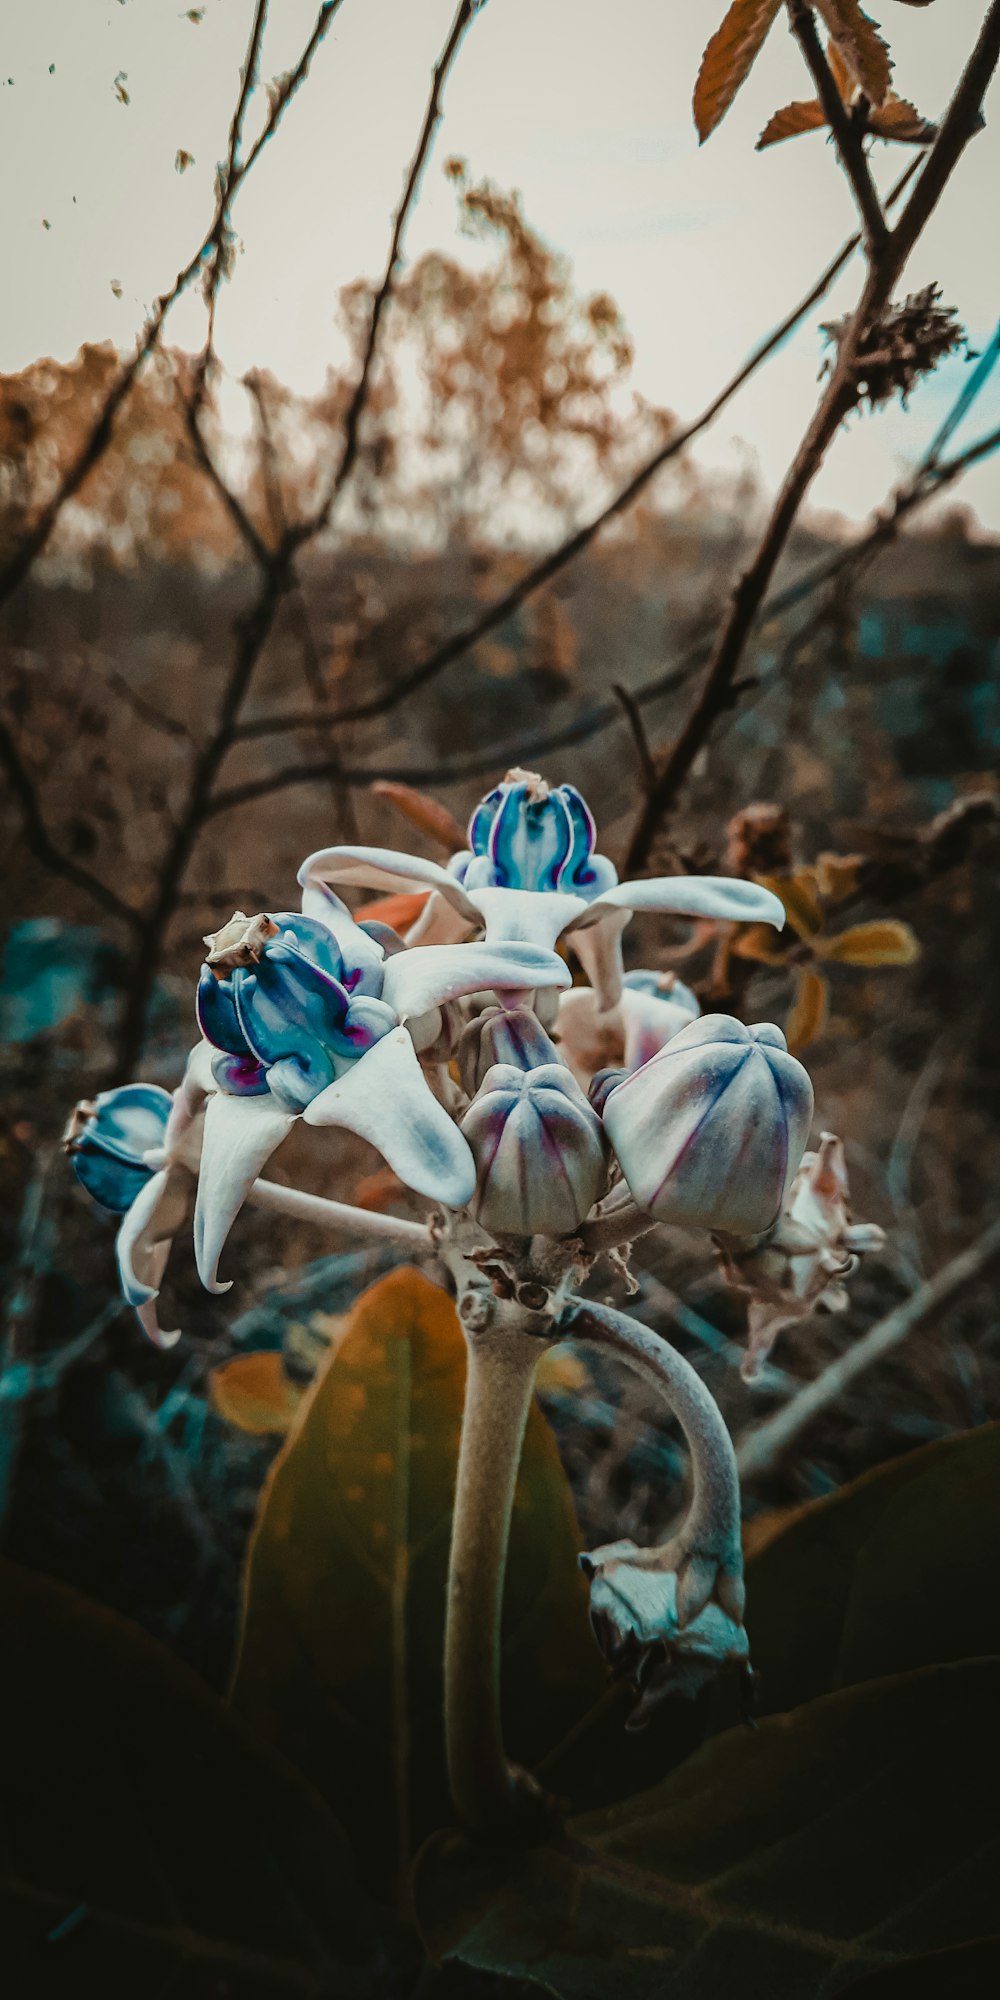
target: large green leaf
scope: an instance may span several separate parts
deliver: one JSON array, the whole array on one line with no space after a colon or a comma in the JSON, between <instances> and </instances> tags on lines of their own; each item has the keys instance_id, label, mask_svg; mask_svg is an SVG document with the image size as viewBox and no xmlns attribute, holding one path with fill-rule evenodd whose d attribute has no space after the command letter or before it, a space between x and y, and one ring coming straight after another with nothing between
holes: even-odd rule
<instances>
[{"instance_id":1,"label":"large green leaf","mask_svg":"<svg viewBox=\"0 0 1000 2000\"><path fill-rule=\"evenodd\" d=\"M546 1993L585 2000L712 2000L729 1993L769 2000L824 2000L895 1961L977 1939L995 1930L998 1847L995 1775L1000 1744L1000 1661L978 1661L870 1682L713 1740L659 1787L608 1811L570 1822L561 1839L521 1852L474 1843L459 1834L437 1836L422 1856L417 1882L418 1912L433 1950L477 1968L535 1980Z\"/></svg>"},{"instance_id":2,"label":"large green leaf","mask_svg":"<svg viewBox=\"0 0 1000 2000\"><path fill-rule=\"evenodd\" d=\"M0 1566L0 1701L4 1722L0 1803L0 1987L13 2000L76 2000L91 1992L104 2000L133 2000L168 1992L204 2000L225 1994L247 2000L368 1994L374 1985L362 1970L369 1946L357 1881L342 1832L316 1794L188 1671L143 1632L60 1585L4 1562Z\"/></svg>"},{"instance_id":3,"label":"large green leaf","mask_svg":"<svg viewBox=\"0 0 1000 2000\"><path fill-rule=\"evenodd\" d=\"M445 1591L452 1499L465 1378L465 1342L450 1298L418 1272L404 1267L381 1280L362 1297L334 1357L306 1401L267 1484L249 1561L243 1636L232 1698L242 1713L312 1779L348 1826L368 1876L381 1890L404 1888L410 1855L422 1838L451 1819L444 1767L442 1670ZM532 1767L598 1698L606 1673L590 1634L585 1587L577 1569L578 1536L568 1489L551 1436L537 1409L529 1422L515 1506L504 1616L503 1695L508 1748L516 1759Z\"/></svg>"},{"instance_id":4,"label":"large green leaf","mask_svg":"<svg viewBox=\"0 0 1000 2000\"><path fill-rule=\"evenodd\" d=\"M1000 1425L994 1424L923 1448L868 1474L831 1497L801 1509L749 1562L747 1572L747 1624L763 1712L776 1713L834 1688L887 1673L1000 1651L1000 1593L989 1581L1000 1573Z\"/></svg>"}]
</instances>

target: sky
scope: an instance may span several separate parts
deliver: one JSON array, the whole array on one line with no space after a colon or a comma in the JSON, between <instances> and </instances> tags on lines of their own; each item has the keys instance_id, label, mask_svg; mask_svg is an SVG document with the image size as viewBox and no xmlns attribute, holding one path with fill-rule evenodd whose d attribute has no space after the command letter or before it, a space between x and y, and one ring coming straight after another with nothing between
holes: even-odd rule
<instances>
[{"instance_id":1,"label":"sky","mask_svg":"<svg viewBox=\"0 0 1000 2000\"><path fill-rule=\"evenodd\" d=\"M854 226L853 200L822 133L755 154L756 134L778 105L813 92L782 20L723 126L699 149L689 103L702 47L725 8L721 0L489 0L472 23L445 92L445 115L405 243L410 260L435 247L468 258L478 254L456 231L454 193L440 169L449 155L521 194L531 224L569 257L578 289L613 293L635 342L634 386L684 417L696 413L759 338L793 305ZM109 339L128 349L154 296L166 289L207 230L253 10L253 0L206 0L197 24L177 0L24 0L6 7L0 31L0 270L0 371L15 371L43 354L69 361L82 343ZM302 391L318 386L336 353L337 293L353 277L382 273L391 216L418 133L432 66L446 38L456 0L345 0L309 77L240 194L233 214L241 250L218 314L218 350L232 374L263 366ZM909 264L901 291L937 281L979 348L1000 318L996 193L1000 183L1000 83L994 80L985 129L970 147ZM861 280L857 259L823 304L698 444L697 459L706 468L744 471L750 464L768 489L777 486L815 402L822 343L817 324L849 309ZM814 508L862 520L916 460L960 387L967 364L957 357L917 389L909 408L853 420L839 436L813 489ZM985 11L986 0L940 0L928 8L868 0L894 47L897 88L930 117L942 112ZM264 79L292 67L311 31L319 0L272 0L261 65ZM1000 532L1000 453L956 488L989 530ZM194 293L171 313L168 339L200 347L205 311ZM1000 423L1000 368L956 443ZM883 188L899 175L910 149L878 146L874 170ZM267 111L261 90L246 122L250 140ZM195 162L178 174L180 148Z\"/></svg>"}]
</instances>

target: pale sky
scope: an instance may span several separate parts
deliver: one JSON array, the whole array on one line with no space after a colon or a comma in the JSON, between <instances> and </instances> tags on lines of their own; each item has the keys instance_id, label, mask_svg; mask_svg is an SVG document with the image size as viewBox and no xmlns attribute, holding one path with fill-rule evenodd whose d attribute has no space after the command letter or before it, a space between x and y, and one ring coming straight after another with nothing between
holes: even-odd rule
<instances>
[{"instance_id":1,"label":"pale sky","mask_svg":"<svg viewBox=\"0 0 1000 2000\"><path fill-rule=\"evenodd\" d=\"M578 288L612 292L636 342L635 387L684 416L697 411L752 345L806 289L855 222L851 198L823 134L810 135L757 156L753 140L773 109L812 90L782 22L722 128L699 150L689 107L700 52L725 0L488 0L469 32L447 87L444 119L406 243L410 260L432 247L475 256L455 228L455 199L440 170L448 154L464 155L472 172L520 189L530 221L570 258ZM16 370L44 353L67 361L85 340L131 345L152 296L168 286L207 228L253 8L251 0L204 0L204 20L192 25L180 0L5 0L0 28L0 242L6 283L0 302L0 369ZM432 64L446 37L456 0L346 0L307 81L238 199L233 217L244 248L218 314L219 353L233 374L262 365L301 390L317 386L336 347L333 324L339 287L358 275L382 272L391 215L419 126ZM986 129L970 147L908 269L903 291L936 280L980 347L1000 317L1000 85L993 84ZM783 353L766 367L698 446L704 466L756 465L767 487L778 482L814 402L821 347L816 323L847 310L859 284L856 263ZM853 422L833 448L814 490L814 504L862 518L918 456L962 382L963 361L949 362L912 397L911 408ZM941 0L926 9L868 0L895 49L897 87L931 117L942 111L985 10L985 0ZM264 78L293 65L313 24L319 0L272 0L263 58ZM1000 454L957 489L992 529L1000 530ZM170 316L169 340L200 346L204 311L192 295ZM1000 368L958 443L1000 422ZM899 174L910 150L879 146L875 167L883 187ZM250 139L267 106L261 92L247 122ZM182 176L173 165L180 147L196 161ZM120 74L131 102L115 97Z\"/></svg>"}]
</instances>

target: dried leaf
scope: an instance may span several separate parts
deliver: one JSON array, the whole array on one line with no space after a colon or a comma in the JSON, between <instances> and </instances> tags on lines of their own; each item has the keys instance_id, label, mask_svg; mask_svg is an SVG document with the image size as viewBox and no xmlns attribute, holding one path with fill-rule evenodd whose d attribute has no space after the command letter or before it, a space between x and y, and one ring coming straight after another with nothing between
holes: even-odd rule
<instances>
[{"instance_id":1,"label":"dried leaf","mask_svg":"<svg viewBox=\"0 0 1000 2000\"><path fill-rule=\"evenodd\" d=\"M409 785L378 780L371 788L375 795L388 801L408 820L445 850L448 856L467 849L466 831L446 807Z\"/></svg>"},{"instance_id":2,"label":"dried leaf","mask_svg":"<svg viewBox=\"0 0 1000 2000\"><path fill-rule=\"evenodd\" d=\"M769 965L783 965L785 958L785 951L778 935L770 926L761 924L743 926L738 930L730 946L731 953L739 958Z\"/></svg>"},{"instance_id":3,"label":"dried leaf","mask_svg":"<svg viewBox=\"0 0 1000 2000\"><path fill-rule=\"evenodd\" d=\"M175 158L175 170L182 175L194 162L194 155L185 148L178 148Z\"/></svg>"},{"instance_id":4,"label":"dried leaf","mask_svg":"<svg viewBox=\"0 0 1000 2000\"><path fill-rule=\"evenodd\" d=\"M889 91L892 66L889 50L872 21L856 0L816 0L817 8L826 24L832 41L855 87L864 94L873 106L882 106Z\"/></svg>"},{"instance_id":5,"label":"dried leaf","mask_svg":"<svg viewBox=\"0 0 1000 2000\"><path fill-rule=\"evenodd\" d=\"M812 868L800 868L787 876L758 878L764 887L772 891L784 904L790 925L799 936L805 939L813 938L823 928L824 916L817 892L817 878Z\"/></svg>"},{"instance_id":6,"label":"dried leaf","mask_svg":"<svg viewBox=\"0 0 1000 2000\"><path fill-rule=\"evenodd\" d=\"M781 5L781 0L733 0L724 20L706 47L695 87L693 105L695 123L702 144L720 123L750 71Z\"/></svg>"},{"instance_id":7,"label":"dried leaf","mask_svg":"<svg viewBox=\"0 0 1000 2000\"><path fill-rule=\"evenodd\" d=\"M355 922L377 921L399 932L401 936L418 920L431 892L427 891L411 894L406 892L376 900L354 911Z\"/></svg>"},{"instance_id":8,"label":"dried leaf","mask_svg":"<svg viewBox=\"0 0 1000 2000\"><path fill-rule=\"evenodd\" d=\"M816 947L823 957L842 963L870 967L882 965L906 965L914 962L920 955L920 945L910 926L900 920L886 919L856 925L832 938L819 941Z\"/></svg>"},{"instance_id":9,"label":"dried leaf","mask_svg":"<svg viewBox=\"0 0 1000 2000\"><path fill-rule=\"evenodd\" d=\"M756 150L760 151L785 139L825 127L826 121L821 105L815 100L792 102L774 114L761 133L756 143Z\"/></svg>"},{"instance_id":10,"label":"dried leaf","mask_svg":"<svg viewBox=\"0 0 1000 2000\"><path fill-rule=\"evenodd\" d=\"M303 1388L287 1378L280 1352L262 1351L238 1356L212 1370L208 1379L212 1402L218 1414L240 1429L252 1435L286 1435L301 1403Z\"/></svg>"},{"instance_id":11,"label":"dried leaf","mask_svg":"<svg viewBox=\"0 0 1000 2000\"><path fill-rule=\"evenodd\" d=\"M827 900L837 901L855 892L865 857L859 854L841 855L834 852L823 852L817 858L815 864L816 877L820 894Z\"/></svg>"},{"instance_id":12,"label":"dried leaf","mask_svg":"<svg viewBox=\"0 0 1000 2000\"><path fill-rule=\"evenodd\" d=\"M937 138L938 126L923 117L912 103L890 92L885 104L869 116L868 129L881 139L928 146Z\"/></svg>"},{"instance_id":13,"label":"dried leaf","mask_svg":"<svg viewBox=\"0 0 1000 2000\"><path fill-rule=\"evenodd\" d=\"M827 979L809 966L799 971L794 1002L785 1025L785 1034L789 1050L794 1054L819 1038L825 1029L828 1014L829 992Z\"/></svg>"}]
</instances>

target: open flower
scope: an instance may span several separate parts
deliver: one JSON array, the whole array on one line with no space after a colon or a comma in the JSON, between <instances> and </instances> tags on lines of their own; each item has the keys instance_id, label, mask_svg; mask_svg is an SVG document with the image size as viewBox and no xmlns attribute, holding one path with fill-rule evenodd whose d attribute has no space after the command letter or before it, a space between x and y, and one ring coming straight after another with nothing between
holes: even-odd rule
<instances>
[{"instance_id":1,"label":"open flower","mask_svg":"<svg viewBox=\"0 0 1000 2000\"><path fill-rule=\"evenodd\" d=\"M842 1312L850 1302L844 1284L857 1268L860 1254L882 1248L886 1238L879 1225L851 1222L849 1207L849 1185L842 1141L833 1134L823 1133L817 1150L805 1153L776 1224L762 1242L742 1248L734 1243L721 1246L726 1282L748 1296L748 1346L740 1372L745 1380L754 1381L781 1330L819 1311Z\"/></svg>"},{"instance_id":2,"label":"open flower","mask_svg":"<svg viewBox=\"0 0 1000 2000\"><path fill-rule=\"evenodd\" d=\"M433 892L409 940L420 947L454 940L484 929L487 943L530 942L549 949L568 938L585 968L602 1012L617 1005L622 989L621 935L633 912L655 911L722 920L784 925L784 906L771 892L752 882L720 877L677 876L619 884L612 862L595 852L596 830L588 806L572 785L551 787L537 774L513 769L473 812L469 827L469 849L453 857L447 869L422 857L380 848L340 846L317 851L305 861L298 877L308 894L326 883L372 887L394 893L427 887Z\"/></svg>"},{"instance_id":3,"label":"open flower","mask_svg":"<svg viewBox=\"0 0 1000 2000\"><path fill-rule=\"evenodd\" d=\"M173 1239L193 1213L201 1126L166 1090L147 1084L129 1084L101 1094L93 1101L77 1105L63 1139L78 1179L100 1205L123 1217L116 1241L116 1255L123 1294L149 1338L162 1349L174 1345L180 1332L160 1328L155 1305Z\"/></svg>"},{"instance_id":4,"label":"open flower","mask_svg":"<svg viewBox=\"0 0 1000 2000\"><path fill-rule=\"evenodd\" d=\"M561 995L555 1031L562 1054L577 1080L586 1089L595 1073L608 1067L633 1071L649 1060L700 1013L698 998L672 972L638 971L625 973L620 999L612 1009L600 1012L592 987L575 986Z\"/></svg>"},{"instance_id":5,"label":"open flower","mask_svg":"<svg viewBox=\"0 0 1000 2000\"><path fill-rule=\"evenodd\" d=\"M477 943L387 951L385 942L354 922L344 904L321 885L306 883L303 914L248 917L240 913L210 938L198 990L198 1018L211 1056L208 1080L200 1050L192 1087L209 1092L195 1223L195 1249L203 1284L217 1291L217 1263L233 1220L265 1162L300 1115L311 1125L343 1127L375 1145L404 1184L449 1206L464 1207L476 1187L475 1165L466 1141L427 1082L416 1053L439 1037L442 1008L464 994L559 988L570 981L566 967L552 951L525 942Z\"/></svg>"},{"instance_id":6,"label":"open flower","mask_svg":"<svg viewBox=\"0 0 1000 2000\"><path fill-rule=\"evenodd\" d=\"M813 1090L806 1070L788 1053L781 1030L772 1025L748 1026L725 1015L709 1015L690 1023L651 1060L610 1090L603 1107L604 1123L635 1201L660 1221L703 1228L739 1237L755 1236L772 1225L779 1214L787 1186L801 1159L813 1113Z\"/></svg>"},{"instance_id":7,"label":"open flower","mask_svg":"<svg viewBox=\"0 0 1000 2000\"><path fill-rule=\"evenodd\" d=\"M581 1556L580 1565L591 1582L591 1619L596 1638L612 1670L630 1680L642 1696L627 1725L631 1729L643 1728L659 1704L672 1694L692 1698L729 1662L735 1662L749 1676L749 1645L745 1628L712 1598L691 1619L682 1623L678 1613L678 1579L675 1570L657 1559L658 1552L640 1549L626 1539Z\"/></svg>"}]
</instances>

